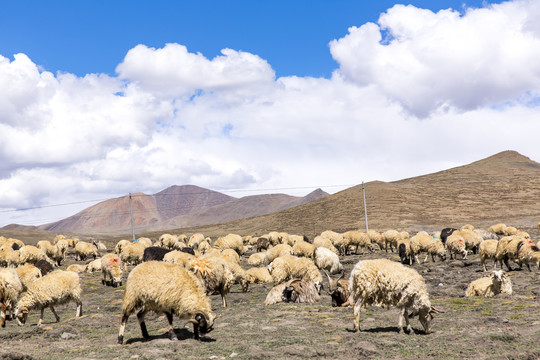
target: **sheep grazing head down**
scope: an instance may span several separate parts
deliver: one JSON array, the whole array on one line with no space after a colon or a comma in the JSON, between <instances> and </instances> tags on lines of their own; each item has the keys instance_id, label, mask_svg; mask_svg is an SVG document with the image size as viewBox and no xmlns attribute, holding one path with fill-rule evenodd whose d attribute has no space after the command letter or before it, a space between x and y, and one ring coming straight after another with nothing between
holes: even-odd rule
<instances>
[{"instance_id":1,"label":"sheep grazing head down","mask_svg":"<svg viewBox=\"0 0 540 360\"><path fill-rule=\"evenodd\" d=\"M431 306L432 307L423 307L418 310L418 312L414 312L410 314L409 313L409 318L412 318L418 314L419 320L425 331L426 334L429 334L431 332L430 328L434 313L443 313L444 311L439 310Z\"/></svg>"},{"instance_id":2,"label":"sheep grazing head down","mask_svg":"<svg viewBox=\"0 0 540 360\"><path fill-rule=\"evenodd\" d=\"M346 281L347 286L343 287L341 281L345 275L343 271L338 279L332 279L329 274L326 270L324 271L328 278L329 283L329 287L328 292L332 299L332 307L340 307L344 304L348 302L349 295L348 286L348 281Z\"/></svg>"},{"instance_id":3,"label":"sheep grazing head down","mask_svg":"<svg viewBox=\"0 0 540 360\"><path fill-rule=\"evenodd\" d=\"M26 322L28 316L29 310L25 307L21 307L23 308L16 308L14 314L14 315L17 319L18 324L19 326L23 326Z\"/></svg>"},{"instance_id":4,"label":"sheep grazing head down","mask_svg":"<svg viewBox=\"0 0 540 360\"><path fill-rule=\"evenodd\" d=\"M194 333L194 338L198 340L199 338L199 332L201 335L205 335L213 330L213 324L216 317L215 313L210 313L208 319L204 314L199 313L189 320L193 325Z\"/></svg>"}]
</instances>

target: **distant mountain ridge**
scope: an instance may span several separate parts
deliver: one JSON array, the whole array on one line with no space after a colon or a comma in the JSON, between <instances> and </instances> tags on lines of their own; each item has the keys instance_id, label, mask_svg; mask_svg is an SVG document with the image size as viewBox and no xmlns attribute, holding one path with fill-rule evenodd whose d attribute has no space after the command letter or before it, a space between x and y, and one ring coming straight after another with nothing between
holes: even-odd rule
<instances>
[{"instance_id":1,"label":"distant mountain ridge","mask_svg":"<svg viewBox=\"0 0 540 360\"><path fill-rule=\"evenodd\" d=\"M180 226L194 226L221 223L242 218L262 215L299 205L329 195L319 188L305 197L297 197L281 194L257 195L238 199L219 192L192 185L174 185L152 195L137 193L131 195L133 214L133 223L137 231L154 230L164 230ZM106 200L85 209L74 215L56 222L39 226L38 229L53 231L67 231L85 233L102 233L129 232L131 228L131 214L129 200L129 195L117 198Z\"/></svg>"}]
</instances>

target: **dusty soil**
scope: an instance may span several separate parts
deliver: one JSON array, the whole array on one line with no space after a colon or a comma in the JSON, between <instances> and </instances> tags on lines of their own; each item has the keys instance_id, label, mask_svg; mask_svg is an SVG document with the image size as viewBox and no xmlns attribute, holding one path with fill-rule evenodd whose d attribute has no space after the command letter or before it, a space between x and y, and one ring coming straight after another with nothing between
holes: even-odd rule
<instances>
[{"instance_id":1,"label":"dusty soil","mask_svg":"<svg viewBox=\"0 0 540 360\"><path fill-rule=\"evenodd\" d=\"M174 324L179 341L173 342L167 338L167 322L164 316L149 314L146 323L153 340L144 342L135 315L130 318L127 325L124 345L117 344L123 288L103 287L100 273L81 273L83 291L83 317L75 318L75 303L56 307L61 319L57 324L51 312L46 309L43 327L36 327L40 311L32 311L26 325L20 328L15 321L8 321L6 327L0 330L0 359L226 359L230 358L243 359L303 359L307 358L352 359L366 358L375 359L540 359L540 272L537 268L530 272L526 269L510 273L514 291L513 296L499 296L492 298L465 298L464 293L469 282L483 276L478 255L470 255L466 261L456 260L412 265L425 277L433 305L446 312L437 315L433 322L434 333L426 335L417 319L411 321L416 334L397 333L398 309L367 308L362 314L361 332L351 332L353 312L351 308L332 308L330 298L323 289L323 301L315 304L280 304L265 306L263 302L272 285L252 285L247 293L242 293L239 285L235 285L228 297L229 307L222 309L219 295L211 296L213 307L218 316L214 331L201 341L192 340L192 328L176 318ZM358 260L383 257L398 260L397 254L376 250L374 254L342 256L347 275ZM66 265L75 263L73 254L69 254ZM530 229L535 241L539 241L537 231ZM247 256L242 259L242 265L247 268Z\"/></svg>"}]
</instances>

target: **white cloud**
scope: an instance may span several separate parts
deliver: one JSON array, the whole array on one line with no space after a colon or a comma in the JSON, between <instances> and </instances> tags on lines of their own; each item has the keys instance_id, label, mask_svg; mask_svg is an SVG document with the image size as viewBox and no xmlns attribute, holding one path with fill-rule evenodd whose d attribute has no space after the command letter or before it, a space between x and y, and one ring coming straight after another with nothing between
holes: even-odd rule
<instances>
[{"instance_id":1,"label":"white cloud","mask_svg":"<svg viewBox=\"0 0 540 360\"><path fill-rule=\"evenodd\" d=\"M449 10L434 13L410 6L395 6L380 17L379 23L350 28L347 35L331 43L331 52L340 65L331 79L290 76L276 79L270 64L256 55L227 49L213 59L189 52L184 46L172 43L159 50L140 45L130 50L117 68L118 76L95 74L79 77L65 73L53 74L43 71L24 54L16 55L14 61L0 57L0 203L4 209L83 201L120 196L132 192L154 193L172 185L192 184L219 190L244 189L232 196L252 195L259 189L301 188L287 193L302 195L314 189L309 186L357 184L373 180L393 181L465 164L510 148L540 161L535 136L540 132L539 75L538 39L539 1L518 1L459 13ZM55 207L27 213L27 219L19 213L0 212L0 226L13 222L41 224L74 214L76 208ZM384 42L386 34L391 34L391 41ZM324 190L337 191L336 186Z\"/></svg>"},{"instance_id":2,"label":"white cloud","mask_svg":"<svg viewBox=\"0 0 540 360\"><path fill-rule=\"evenodd\" d=\"M350 27L348 35L330 43L331 53L340 66L335 75L343 77L360 85L376 84L386 94L417 116L424 117L438 110L453 108L464 111L498 104L517 97L527 92L540 90L540 33L538 29L539 1L513 1L478 9L469 9L463 14L453 10L442 10L436 13L412 6L396 5L380 16L378 24L368 23L358 27Z\"/></svg>"}]
</instances>

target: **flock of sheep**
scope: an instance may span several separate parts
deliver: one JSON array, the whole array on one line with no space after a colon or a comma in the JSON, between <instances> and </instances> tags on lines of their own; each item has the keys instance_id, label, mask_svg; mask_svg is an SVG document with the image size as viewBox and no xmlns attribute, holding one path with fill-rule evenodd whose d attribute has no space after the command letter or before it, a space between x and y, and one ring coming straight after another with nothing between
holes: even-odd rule
<instances>
[{"instance_id":1,"label":"flock of sheep","mask_svg":"<svg viewBox=\"0 0 540 360\"><path fill-rule=\"evenodd\" d=\"M135 311L144 338L150 338L145 323L145 314L150 311L165 314L169 324L170 340L177 340L172 324L173 314L193 324L193 334L195 339L212 331L216 315L210 304L208 294L221 294L222 307L227 307L227 296L233 284L239 284L244 292L253 284L274 283L264 302L269 305L281 302L313 303L320 300L323 289L323 273L328 281L328 293L331 297L333 306L353 306L354 330L359 331L360 309L367 306L395 306L400 310L398 329L411 333L410 317L417 316L425 332L429 333L433 313L442 312L431 305L424 278L414 269L414 263L420 263L419 255L425 253L424 264L430 256L433 261L460 256L465 259L469 252L479 253L483 270L487 271L486 260L494 261L491 275L470 282L465 296L494 296L500 293L512 294L512 284L503 270L503 262L510 271L510 259L520 266L533 264L540 268L540 250L527 233L503 224L497 224L484 231L467 224L460 229L447 228L431 235L422 230L413 236L393 229L381 233L374 231L348 231L344 233L325 231L311 240L306 237L282 232L273 232L257 237L230 234L213 240L199 233L191 236L163 234L154 242L146 237L134 241L122 240L117 243L113 252L100 256L106 249L102 243L80 241L59 235L52 241L40 241L36 246L26 245L20 240L0 236L0 325L6 326L7 311L21 326L26 322L28 314L33 308L42 311L38 325L42 325L45 308L49 308L59 322L54 306L72 301L77 305L76 317L82 315L82 290L78 273L83 271L103 273L102 285L121 286L127 273L118 341L122 345L127 320ZM360 249L362 253L378 251L398 251L400 262L385 259L359 260L346 280L339 255L357 254ZM84 263L71 265L65 270L57 269L65 259L69 248L73 248L75 260ZM248 270L240 265L241 258L248 252L252 254L247 258Z\"/></svg>"}]
</instances>

